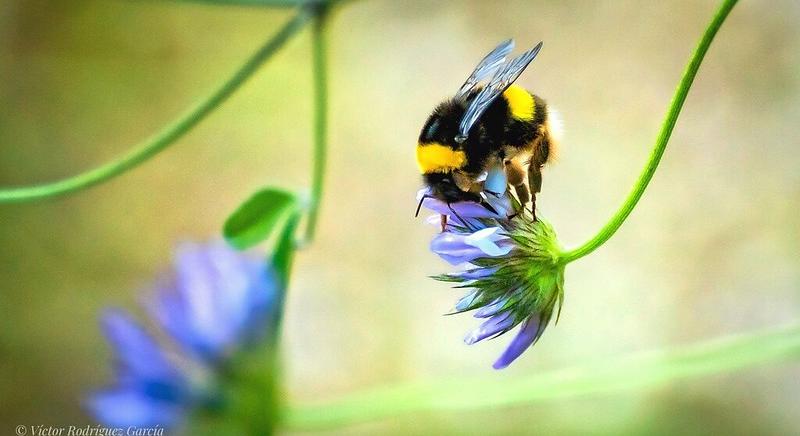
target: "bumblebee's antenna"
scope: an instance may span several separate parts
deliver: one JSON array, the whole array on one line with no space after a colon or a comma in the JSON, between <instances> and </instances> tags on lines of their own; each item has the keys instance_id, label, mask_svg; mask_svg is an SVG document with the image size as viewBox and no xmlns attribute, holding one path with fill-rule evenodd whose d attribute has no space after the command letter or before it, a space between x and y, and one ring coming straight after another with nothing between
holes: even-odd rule
<instances>
[{"instance_id":1,"label":"bumblebee's antenna","mask_svg":"<svg viewBox=\"0 0 800 436\"><path fill-rule=\"evenodd\" d=\"M433 198L432 196L428 194L424 194L420 200L417 209L416 207L415 218L418 217L421 207L423 203L426 198Z\"/></svg>"}]
</instances>

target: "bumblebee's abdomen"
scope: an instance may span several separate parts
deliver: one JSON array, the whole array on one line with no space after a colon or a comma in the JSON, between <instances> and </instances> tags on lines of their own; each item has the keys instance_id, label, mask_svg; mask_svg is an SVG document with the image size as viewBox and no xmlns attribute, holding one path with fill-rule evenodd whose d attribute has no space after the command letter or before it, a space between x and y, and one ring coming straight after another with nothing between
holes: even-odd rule
<instances>
[{"instance_id":1,"label":"bumblebee's abdomen","mask_svg":"<svg viewBox=\"0 0 800 436\"><path fill-rule=\"evenodd\" d=\"M531 162L537 166L543 165L551 160L554 154L555 145L553 138L553 126L551 126L551 110L543 99L516 85L511 85L503 94L500 102L497 106L497 111L505 112L505 120L503 128L503 143L506 157L524 156L526 161Z\"/></svg>"},{"instance_id":2,"label":"bumblebee's abdomen","mask_svg":"<svg viewBox=\"0 0 800 436\"><path fill-rule=\"evenodd\" d=\"M520 86L511 85L502 95L498 109L504 111L504 121L502 142L505 146L520 149L528 149L541 133L540 127L544 124L547 112L546 105L542 99L535 96Z\"/></svg>"}]
</instances>

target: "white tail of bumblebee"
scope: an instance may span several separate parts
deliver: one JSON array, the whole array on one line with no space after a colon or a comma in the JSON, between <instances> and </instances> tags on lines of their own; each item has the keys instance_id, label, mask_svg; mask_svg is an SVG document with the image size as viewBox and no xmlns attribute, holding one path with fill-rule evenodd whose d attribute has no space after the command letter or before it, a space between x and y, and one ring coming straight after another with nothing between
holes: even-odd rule
<instances>
[{"instance_id":1,"label":"white tail of bumblebee","mask_svg":"<svg viewBox=\"0 0 800 436\"><path fill-rule=\"evenodd\" d=\"M546 129L550 138L550 149L549 151L548 162L551 163L557 160L560 153L561 143L564 133L563 122L560 114L556 109L549 105L547 107Z\"/></svg>"}]
</instances>

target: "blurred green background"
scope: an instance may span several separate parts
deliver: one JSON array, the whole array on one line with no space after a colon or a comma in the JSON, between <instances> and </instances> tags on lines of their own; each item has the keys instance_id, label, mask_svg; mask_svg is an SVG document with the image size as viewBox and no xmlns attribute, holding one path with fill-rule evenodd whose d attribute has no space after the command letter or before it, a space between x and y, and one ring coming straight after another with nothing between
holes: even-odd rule
<instances>
[{"instance_id":1,"label":"blurred green background","mask_svg":"<svg viewBox=\"0 0 800 436\"><path fill-rule=\"evenodd\" d=\"M365 0L346 4L330 22L331 118L329 171L317 242L298 256L284 328L289 396L292 401L323 400L366 387L410 380L492 374L491 363L511 337L467 347L460 339L476 322L469 316L443 317L460 293L426 277L449 269L426 249L434 228L413 217L419 180L412 154L419 130L432 106L455 90L485 52L509 36L523 48L544 40L544 51L519 81L560 109L567 130L557 164L547 170L539 207L568 247L580 243L605 222L632 185L645 160L681 71L715 8L715 1L646 2ZM568 267L566 302L559 324L509 369L493 374L500 379L790 322L800 318L800 142L800 4L792 0L740 2L720 32L699 73L659 171L639 207L617 235L597 253ZM133 172L76 195L39 203L0 206L0 434L20 424L77 425L91 422L79 406L84 393L111 380L109 349L96 325L97 314L108 304L134 309L154 276L167 269L175 242L218 237L224 217L253 190L269 183L305 191L310 179L311 108L308 30L293 40L228 102L172 148ZM291 11L173 2L3 0L0 4L0 187L54 180L110 160L167 123L223 79L291 15ZM800 366L781 364L630 393L557 401L512 409L405 417L337 430L330 434L532 433L603 434L795 434L800 432Z\"/></svg>"}]
</instances>

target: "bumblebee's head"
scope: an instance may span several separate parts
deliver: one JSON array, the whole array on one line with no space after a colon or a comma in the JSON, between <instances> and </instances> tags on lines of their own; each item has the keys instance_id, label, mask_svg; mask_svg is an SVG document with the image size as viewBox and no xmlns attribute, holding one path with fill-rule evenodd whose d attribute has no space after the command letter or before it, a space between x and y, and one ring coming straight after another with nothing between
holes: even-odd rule
<instances>
[{"instance_id":1,"label":"bumblebee's head","mask_svg":"<svg viewBox=\"0 0 800 436\"><path fill-rule=\"evenodd\" d=\"M469 138L459 141L459 125L466 109L468 102L464 99L451 99L439 104L426 122L420 134L416 152L418 166L423 176L424 181L431 191L430 195L448 203L453 203L461 201L479 201L479 196L466 191L455 182L453 172L466 170L470 164L470 157L475 155L474 151L480 141L480 128L473 129L477 134L471 134Z\"/></svg>"},{"instance_id":2,"label":"bumblebee's head","mask_svg":"<svg viewBox=\"0 0 800 436\"><path fill-rule=\"evenodd\" d=\"M425 198L431 197L445 202L448 206L454 203L468 201L478 203L492 213L497 214L497 210L481 195L471 192L461 190L457 185L453 177L452 173L429 173L423 175L426 184L429 188L430 192L421 198L416 210L415 217L419 214L420 208ZM456 212L451 207L451 211L457 216ZM463 223L465 221L459 217Z\"/></svg>"},{"instance_id":3,"label":"bumblebee's head","mask_svg":"<svg viewBox=\"0 0 800 436\"><path fill-rule=\"evenodd\" d=\"M454 172L470 170L469 156L475 156L484 138L484 128L478 123L467 138L459 137L460 125L468 103L465 99L451 99L439 105L426 122L420 134L416 152L418 165L425 183L430 189L428 196L438 199L448 204L466 201L479 203L493 213L497 212L480 195L466 190L455 181ZM423 196L417 209L417 214L424 199Z\"/></svg>"},{"instance_id":4,"label":"bumblebee's head","mask_svg":"<svg viewBox=\"0 0 800 436\"><path fill-rule=\"evenodd\" d=\"M451 173L430 173L422 175L425 183L430 189L431 196L447 203L455 203L461 201L469 201L480 202L481 198L477 194L460 189L455 182Z\"/></svg>"}]
</instances>

